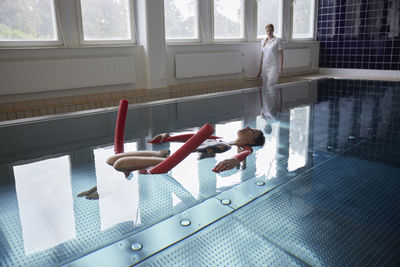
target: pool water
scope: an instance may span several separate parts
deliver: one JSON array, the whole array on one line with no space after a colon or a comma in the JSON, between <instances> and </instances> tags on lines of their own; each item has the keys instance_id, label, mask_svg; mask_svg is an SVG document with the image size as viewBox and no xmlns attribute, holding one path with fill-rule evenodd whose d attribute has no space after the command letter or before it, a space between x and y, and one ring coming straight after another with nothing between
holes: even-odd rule
<instances>
[{"instance_id":1,"label":"pool water","mask_svg":"<svg viewBox=\"0 0 400 267\"><path fill-rule=\"evenodd\" d=\"M104 162L113 154L113 140L117 108L112 108L25 120L5 122L0 125L0 250L1 266L48 266L61 265L82 266L95 262L99 266L107 256L115 267L134 264L167 265L227 265L222 259L228 255L231 259L230 264L268 265L363 265L367 264L392 265L399 262L400 223L398 219L400 184L400 83L372 81L324 79L283 85L278 88L256 88L129 106L125 133L125 151L146 150L177 150L183 143L147 144L147 140L160 132L175 134L196 132L204 123L211 123L215 128L214 134L228 140L234 140L239 129L248 126L262 130L266 138L265 146L256 148L240 168L218 173L210 171L218 162L237 154L236 148L212 157L202 158L200 153L192 153L168 173L156 175L133 173L127 179ZM168 243L168 238L159 237L160 249L133 257L131 249L123 262L107 254L107 247L125 246L125 241L151 231L154 227L197 208L202 210L202 217L213 217L190 233ZM243 255L246 248L233 237L242 232L241 239L257 243L260 253L250 259ZM229 211L213 218L215 211L206 207L213 199L224 200L230 198ZM189 245L211 235L216 237L207 243L211 248L224 240L228 247L219 246L204 254L200 253L205 245ZM256 180L269 187L260 193L246 186ZM98 195L86 198L77 195L96 186ZM174 228L170 232L180 232Z\"/></svg>"}]
</instances>

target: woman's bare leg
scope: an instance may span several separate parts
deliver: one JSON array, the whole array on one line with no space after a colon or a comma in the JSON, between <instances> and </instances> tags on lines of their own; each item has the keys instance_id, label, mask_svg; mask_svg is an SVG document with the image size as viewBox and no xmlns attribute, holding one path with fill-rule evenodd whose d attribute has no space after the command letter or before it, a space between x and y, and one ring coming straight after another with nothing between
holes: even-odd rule
<instances>
[{"instance_id":1,"label":"woman's bare leg","mask_svg":"<svg viewBox=\"0 0 400 267\"><path fill-rule=\"evenodd\" d=\"M131 171L144 169L149 167L154 166L162 162L166 158L158 157L145 157L131 156L129 157L123 157L116 160L113 165L116 170L119 171L126 173Z\"/></svg>"},{"instance_id":2,"label":"woman's bare leg","mask_svg":"<svg viewBox=\"0 0 400 267\"><path fill-rule=\"evenodd\" d=\"M168 156L170 152L167 150L163 150L161 151L136 151L121 153L113 155L106 160L107 164L112 165L119 159L127 157L164 157Z\"/></svg>"}]
</instances>

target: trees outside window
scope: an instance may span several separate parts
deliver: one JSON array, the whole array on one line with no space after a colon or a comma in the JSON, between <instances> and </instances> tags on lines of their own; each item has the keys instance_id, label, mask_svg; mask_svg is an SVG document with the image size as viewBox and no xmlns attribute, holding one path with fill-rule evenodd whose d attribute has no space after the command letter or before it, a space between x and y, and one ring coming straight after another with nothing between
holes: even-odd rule
<instances>
[{"instance_id":1,"label":"trees outside window","mask_svg":"<svg viewBox=\"0 0 400 267\"><path fill-rule=\"evenodd\" d=\"M306 39L313 38L314 32L314 12L315 0L295 0L293 7L293 31L292 38L297 39Z\"/></svg>"},{"instance_id":2,"label":"trees outside window","mask_svg":"<svg viewBox=\"0 0 400 267\"><path fill-rule=\"evenodd\" d=\"M0 0L0 42L27 42L50 41L58 41L57 25L56 20L55 9L53 0Z\"/></svg>"},{"instance_id":3,"label":"trees outside window","mask_svg":"<svg viewBox=\"0 0 400 267\"><path fill-rule=\"evenodd\" d=\"M282 0L258 0L257 13L257 38L265 38L266 36L265 26L268 24L274 24L274 35L279 36L277 37L282 37L281 31L282 19Z\"/></svg>"},{"instance_id":4,"label":"trees outside window","mask_svg":"<svg viewBox=\"0 0 400 267\"><path fill-rule=\"evenodd\" d=\"M165 24L165 29L166 39L170 41L185 40L194 40L199 39L198 28L198 0L164 0Z\"/></svg>"},{"instance_id":5,"label":"trees outside window","mask_svg":"<svg viewBox=\"0 0 400 267\"><path fill-rule=\"evenodd\" d=\"M214 39L244 39L244 0L214 0L213 3L213 14L214 36L213 34Z\"/></svg>"},{"instance_id":6,"label":"trees outside window","mask_svg":"<svg viewBox=\"0 0 400 267\"><path fill-rule=\"evenodd\" d=\"M101 41L114 40L133 41L132 29L131 2L130 0L80 0L81 10L83 41Z\"/></svg>"}]
</instances>

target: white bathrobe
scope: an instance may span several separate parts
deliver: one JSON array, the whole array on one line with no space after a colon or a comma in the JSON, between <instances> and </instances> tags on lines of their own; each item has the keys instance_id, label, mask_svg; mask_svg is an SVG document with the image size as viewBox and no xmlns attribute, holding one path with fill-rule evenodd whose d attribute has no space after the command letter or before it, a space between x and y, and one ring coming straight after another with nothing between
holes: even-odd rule
<instances>
[{"instance_id":1,"label":"white bathrobe","mask_svg":"<svg viewBox=\"0 0 400 267\"><path fill-rule=\"evenodd\" d=\"M264 38L261 42L261 47L263 54L262 73L263 87L267 87L276 84L279 76L280 64L279 51L283 50L280 39L275 37L266 43ZM265 47L264 45L265 42Z\"/></svg>"}]
</instances>

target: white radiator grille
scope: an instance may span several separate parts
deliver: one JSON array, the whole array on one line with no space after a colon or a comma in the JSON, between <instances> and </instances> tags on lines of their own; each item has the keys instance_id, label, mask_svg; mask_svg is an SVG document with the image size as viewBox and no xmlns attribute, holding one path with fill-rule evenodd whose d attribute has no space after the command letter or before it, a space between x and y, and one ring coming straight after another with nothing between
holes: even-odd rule
<instances>
[{"instance_id":1,"label":"white radiator grille","mask_svg":"<svg viewBox=\"0 0 400 267\"><path fill-rule=\"evenodd\" d=\"M135 59L131 56L120 56L116 57L88 58L53 59L49 60L16 61L10 62L0 62L0 95L18 94L75 88L91 87L108 85L132 83L136 82Z\"/></svg>"},{"instance_id":2,"label":"white radiator grille","mask_svg":"<svg viewBox=\"0 0 400 267\"><path fill-rule=\"evenodd\" d=\"M221 53L208 53L186 54L179 54L175 56L176 78L183 78L200 77L216 75L233 74L242 72L242 57L240 52L223 52Z\"/></svg>"},{"instance_id":3,"label":"white radiator grille","mask_svg":"<svg viewBox=\"0 0 400 267\"><path fill-rule=\"evenodd\" d=\"M306 67L310 67L311 63L310 50L309 48L299 48L297 49L284 49L284 62L283 66L285 69L292 68Z\"/></svg>"}]
</instances>

